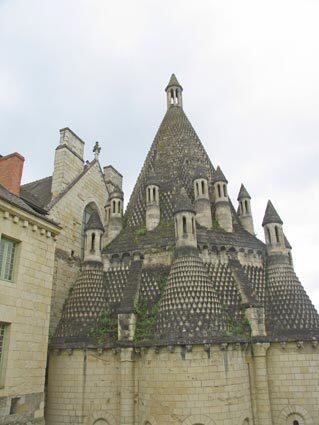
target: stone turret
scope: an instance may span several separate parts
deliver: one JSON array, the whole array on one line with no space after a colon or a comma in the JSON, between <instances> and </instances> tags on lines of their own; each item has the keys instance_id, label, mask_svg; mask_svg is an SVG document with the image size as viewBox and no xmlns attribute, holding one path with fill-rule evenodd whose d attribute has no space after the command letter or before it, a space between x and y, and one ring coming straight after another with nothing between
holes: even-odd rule
<instances>
[{"instance_id":1,"label":"stone turret","mask_svg":"<svg viewBox=\"0 0 319 425\"><path fill-rule=\"evenodd\" d=\"M182 188L180 192L177 196L175 200L174 212L175 230L176 248L197 248L196 224L195 221L195 210L184 188Z\"/></svg>"},{"instance_id":2,"label":"stone turret","mask_svg":"<svg viewBox=\"0 0 319 425\"><path fill-rule=\"evenodd\" d=\"M212 227L212 217L210 201L209 192L208 182L205 170L201 167L199 167L195 170L194 179L194 193L196 216L196 221L201 225L209 229Z\"/></svg>"},{"instance_id":3,"label":"stone turret","mask_svg":"<svg viewBox=\"0 0 319 425\"><path fill-rule=\"evenodd\" d=\"M115 188L110 194L110 213L108 225L108 233L106 239L107 243L111 242L120 232L122 229L123 223L122 223L123 209L123 191L119 188Z\"/></svg>"},{"instance_id":4,"label":"stone turret","mask_svg":"<svg viewBox=\"0 0 319 425\"><path fill-rule=\"evenodd\" d=\"M215 217L219 224L225 231L229 232L233 232L232 217L231 210L228 195L227 186L228 182L219 166L218 166L216 170L213 175L213 181L215 201Z\"/></svg>"},{"instance_id":5,"label":"stone turret","mask_svg":"<svg viewBox=\"0 0 319 425\"><path fill-rule=\"evenodd\" d=\"M248 192L243 184L241 184L240 190L237 199L239 203L239 207L238 212L240 221L245 230L246 230L253 235L254 235L254 227L251 209L251 204L250 202L251 198Z\"/></svg>"},{"instance_id":6,"label":"stone turret","mask_svg":"<svg viewBox=\"0 0 319 425\"><path fill-rule=\"evenodd\" d=\"M167 107L169 108L172 106L178 106L182 108L183 105L182 100L182 93L183 89L181 85L179 83L174 73L172 75L168 84L165 90L167 94Z\"/></svg>"},{"instance_id":7,"label":"stone turret","mask_svg":"<svg viewBox=\"0 0 319 425\"><path fill-rule=\"evenodd\" d=\"M159 182L155 175L155 173L151 173L147 179L146 188L146 227L148 231L150 231L157 227L160 221L160 213L159 190Z\"/></svg>"},{"instance_id":8,"label":"stone turret","mask_svg":"<svg viewBox=\"0 0 319 425\"><path fill-rule=\"evenodd\" d=\"M102 237L104 232L104 228L98 213L97 211L94 211L85 227L85 236L84 259L84 263L86 264L86 268L92 263L102 263L101 251L102 247Z\"/></svg>"},{"instance_id":9,"label":"stone turret","mask_svg":"<svg viewBox=\"0 0 319 425\"><path fill-rule=\"evenodd\" d=\"M262 224L264 230L267 249L268 254L283 254L288 252L285 245L285 239L282 227L283 222L269 199L266 209Z\"/></svg>"}]
</instances>

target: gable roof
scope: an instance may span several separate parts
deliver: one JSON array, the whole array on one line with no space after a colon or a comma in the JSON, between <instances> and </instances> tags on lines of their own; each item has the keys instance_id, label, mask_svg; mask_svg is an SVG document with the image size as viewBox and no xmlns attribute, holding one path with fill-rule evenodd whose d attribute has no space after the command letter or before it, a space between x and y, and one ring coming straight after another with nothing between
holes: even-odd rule
<instances>
[{"instance_id":1,"label":"gable roof","mask_svg":"<svg viewBox=\"0 0 319 425\"><path fill-rule=\"evenodd\" d=\"M31 206L36 209L41 209L50 210L71 188L97 163L99 164L98 160L94 159L88 164L84 166L83 171L64 188L56 197L52 198L52 176L48 176L48 177L25 184L21 186L21 197L25 202ZM104 180L104 175L102 171L100 165L99 168Z\"/></svg>"}]
</instances>

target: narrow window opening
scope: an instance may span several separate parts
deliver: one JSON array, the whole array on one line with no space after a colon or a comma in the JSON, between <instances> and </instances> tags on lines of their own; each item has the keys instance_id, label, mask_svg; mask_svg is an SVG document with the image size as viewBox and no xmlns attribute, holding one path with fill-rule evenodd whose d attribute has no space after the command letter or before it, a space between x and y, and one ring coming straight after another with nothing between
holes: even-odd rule
<instances>
[{"instance_id":1,"label":"narrow window opening","mask_svg":"<svg viewBox=\"0 0 319 425\"><path fill-rule=\"evenodd\" d=\"M218 191L218 196L221 197L221 189L219 184L217 185Z\"/></svg>"},{"instance_id":2,"label":"narrow window opening","mask_svg":"<svg viewBox=\"0 0 319 425\"><path fill-rule=\"evenodd\" d=\"M182 219L183 229L183 236L186 236L187 234L187 223L186 218L184 215Z\"/></svg>"},{"instance_id":3,"label":"narrow window opening","mask_svg":"<svg viewBox=\"0 0 319 425\"><path fill-rule=\"evenodd\" d=\"M178 223L176 218L175 220L175 228L176 236L178 239Z\"/></svg>"},{"instance_id":4,"label":"narrow window opening","mask_svg":"<svg viewBox=\"0 0 319 425\"><path fill-rule=\"evenodd\" d=\"M150 202L150 188L148 188L147 193L147 201Z\"/></svg>"},{"instance_id":5,"label":"narrow window opening","mask_svg":"<svg viewBox=\"0 0 319 425\"><path fill-rule=\"evenodd\" d=\"M205 183L203 179L201 182L202 190L202 194L205 194Z\"/></svg>"},{"instance_id":6,"label":"narrow window opening","mask_svg":"<svg viewBox=\"0 0 319 425\"><path fill-rule=\"evenodd\" d=\"M10 415L16 414L17 412L18 403L20 399L20 397L15 397L11 399L10 411Z\"/></svg>"},{"instance_id":7,"label":"narrow window opening","mask_svg":"<svg viewBox=\"0 0 319 425\"><path fill-rule=\"evenodd\" d=\"M194 218L192 218L192 232L194 236L195 234L195 225Z\"/></svg>"},{"instance_id":8,"label":"narrow window opening","mask_svg":"<svg viewBox=\"0 0 319 425\"><path fill-rule=\"evenodd\" d=\"M227 197L227 189L226 185L223 185L224 198L225 197Z\"/></svg>"},{"instance_id":9,"label":"narrow window opening","mask_svg":"<svg viewBox=\"0 0 319 425\"><path fill-rule=\"evenodd\" d=\"M199 194L199 185L197 181L196 183L196 196L200 195Z\"/></svg>"},{"instance_id":10,"label":"narrow window opening","mask_svg":"<svg viewBox=\"0 0 319 425\"><path fill-rule=\"evenodd\" d=\"M102 235L100 235L100 238L99 249L102 250Z\"/></svg>"},{"instance_id":11,"label":"narrow window opening","mask_svg":"<svg viewBox=\"0 0 319 425\"><path fill-rule=\"evenodd\" d=\"M156 201L156 189L154 186L153 191L153 201Z\"/></svg>"},{"instance_id":12,"label":"narrow window opening","mask_svg":"<svg viewBox=\"0 0 319 425\"><path fill-rule=\"evenodd\" d=\"M275 226L275 230L276 240L277 243L280 243L279 230L277 226Z\"/></svg>"},{"instance_id":13,"label":"narrow window opening","mask_svg":"<svg viewBox=\"0 0 319 425\"><path fill-rule=\"evenodd\" d=\"M249 205L247 200L245 200L245 209L246 213L249 213Z\"/></svg>"},{"instance_id":14,"label":"narrow window opening","mask_svg":"<svg viewBox=\"0 0 319 425\"><path fill-rule=\"evenodd\" d=\"M117 212L116 211L116 204L114 200L112 203L113 213Z\"/></svg>"},{"instance_id":15,"label":"narrow window opening","mask_svg":"<svg viewBox=\"0 0 319 425\"><path fill-rule=\"evenodd\" d=\"M269 244L270 243L272 242L271 238L271 234L269 228L267 228L267 232Z\"/></svg>"},{"instance_id":16,"label":"narrow window opening","mask_svg":"<svg viewBox=\"0 0 319 425\"><path fill-rule=\"evenodd\" d=\"M0 322L0 387L3 387L4 385L5 374L6 364L8 353L8 348L9 342L8 340L9 324L4 322Z\"/></svg>"},{"instance_id":17,"label":"narrow window opening","mask_svg":"<svg viewBox=\"0 0 319 425\"><path fill-rule=\"evenodd\" d=\"M174 92L173 88L170 92L170 98L171 96L170 103L173 104L174 104Z\"/></svg>"},{"instance_id":18,"label":"narrow window opening","mask_svg":"<svg viewBox=\"0 0 319 425\"><path fill-rule=\"evenodd\" d=\"M92 233L91 240L91 251L94 251L95 249L95 233Z\"/></svg>"},{"instance_id":19,"label":"narrow window opening","mask_svg":"<svg viewBox=\"0 0 319 425\"><path fill-rule=\"evenodd\" d=\"M299 425L299 421L298 420L294 420L293 423L293 425Z\"/></svg>"},{"instance_id":20,"label":"narrow window opening","mask_svg":"<svg viewBox=\"0 0 319 425\"><path fill-rule=\"evenodd\" d=\"M118 201L118 213L121 213L121 201Z\"/></svg>"}]
</instances>

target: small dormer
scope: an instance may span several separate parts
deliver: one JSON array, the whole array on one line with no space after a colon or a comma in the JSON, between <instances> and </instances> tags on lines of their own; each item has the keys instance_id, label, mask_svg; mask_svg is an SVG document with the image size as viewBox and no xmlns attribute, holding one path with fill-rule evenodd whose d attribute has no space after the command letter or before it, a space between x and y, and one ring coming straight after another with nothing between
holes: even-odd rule
<instances>
[{"instance_id":1,"label":"small dormer","mask_svg":"<svg viewBox=\"0 0 319 425\"><path fill-rule=\"evenodd\" d=\"M165 90L167 94L167 107L169 108L172 106L177 106L182 107L182 93L183 89L181 85L179 83L174 73L172 75L168 84Z\"/></svg>"}]
</instances>

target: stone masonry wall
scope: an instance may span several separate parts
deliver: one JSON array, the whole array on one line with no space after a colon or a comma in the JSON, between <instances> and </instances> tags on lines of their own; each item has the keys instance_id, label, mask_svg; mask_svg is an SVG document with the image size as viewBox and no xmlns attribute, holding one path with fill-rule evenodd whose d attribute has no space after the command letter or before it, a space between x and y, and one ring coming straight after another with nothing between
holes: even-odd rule
<instances>
[{"instance_id":1,"label":"stone masonry wall","mask_svg":"<svg viewBox=\"0 0 319 425\"><path fill-rule=\"evenodd\" d=\"M13 207L0 203L0 237L6 236L18 242L15 258L14 267L13 281L0 280L0 322L8 323L7 351L6 360L2 366L5 373L3 385L0 389L0 424L43 423L45 369L46 365L50 309L55 243L53 232L58 232L58 228L38 218Z\"/></svg>"},{"instance_id":2,"label":"stone masonry wall","mask_svg":"<svg viewBox=\"0 0 319 425\"><path fill-rule=\"evenodd\" d=\"M269 390L272 409L272 414L274 425L293 425L293 419L299 420L300 425L319 425L319 347L316 342L283 343L283 344L278 343L272 344L267 353L267 364L269 384ZM293 415L300 415L300 418Z\"/></svg>"},{"instance_id":3,"label":"stone masonry wall","mask_svg":"<svg viewBox=\"0 0 319 425\"><path fill-rule=\"evenodd\" d=\"M319 409L319 349L309 342L304 344L302 348L298 348L297 343L287 343L284 349L279 343L273 343L267 351L268 344L262 349L266 356L264 366L259 353L253 356L249 346L237 344L220 344L211 346L199 345L191 348L185 346L156 348L128 349L109 349L104 351L93 349L68 351L64 350L52 352L50 356L49 377L49 393L47 409L47 425L77 424L92 425L98 423L112 425L198 425L294 425L294 420L298 420L300 425L318 425ZM257 365L258 373L253 372Z\"/></svg>"},{"instance_id":4,"label":"stone masonry wall","mask_svg":"<svg viewBox=\"0 0 319 425\"><path fill-rule=\"evenodd\" d=\"M95 163L79 181L54 205L50 211L50 217L60 223L63 228L57 242L56 248L54 279L53 285L50 333L52 334L59 320L64 302L68 294L71 285L75 282L79 269L81 253L81 241L83 213L86 205L94 201L98 207L102 222L104 222L104 207L108 196L104 180L98 163Z\"/></svg>"}]
</instances>

